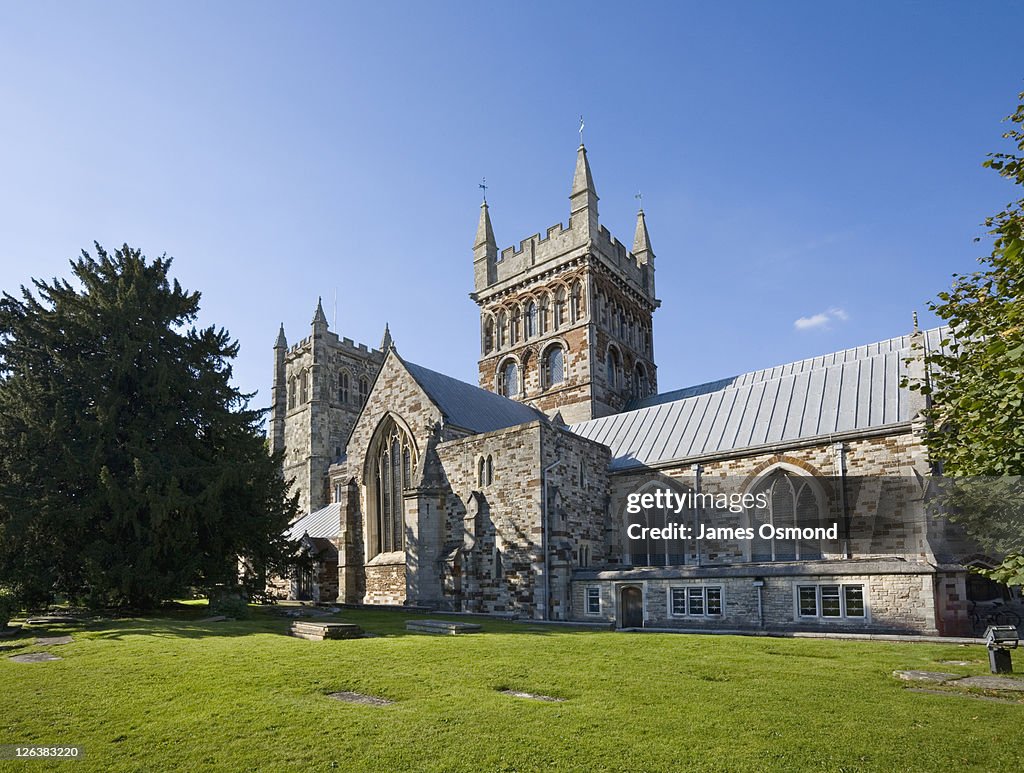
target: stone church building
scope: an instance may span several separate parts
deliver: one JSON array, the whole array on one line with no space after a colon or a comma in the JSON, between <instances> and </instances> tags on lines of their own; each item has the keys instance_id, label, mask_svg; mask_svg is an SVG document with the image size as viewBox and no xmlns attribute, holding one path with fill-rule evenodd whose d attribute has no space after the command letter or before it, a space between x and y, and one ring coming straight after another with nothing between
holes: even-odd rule
<instances>
[{"instance_id":1,"label":"stone church building","mask_svg":"<svg viewBox=\"0 0 1024 773\"><path fill-rule=\"evenodd\" d=\"M312 569L270 584L277 595L326 602L409 606L550 620L603 621L623 627L868 631L958 634L967 628L966 556L945 555L919 496L880 534L828 544L806 539L630 539L629 494L664 489L685 492L729 490L763 494L759 507L701 514L711 526L802 525L878 513L886 507L885 495L844 498L846 478L922 480L931 473L918 418L924 398L902 384L927 379L920 352L940 345L941 331L920 331L861 347L660 394L651 323L656 308L655 257L642 209L630 249L599 223L598 197L584 145L579 146L572 183L569 220L499 252L485 200L473 244L474 293L480 314L479 383L467 384L402 358L386 329L379 350L332 333L318 304L309 335L290 347L282 330L275 345L270 444L284 455L284 475L295 482L303 512L289 532L311 559ZM665 524L666 514L645 512L644 525Z\"/></svg>"}]
</instances>

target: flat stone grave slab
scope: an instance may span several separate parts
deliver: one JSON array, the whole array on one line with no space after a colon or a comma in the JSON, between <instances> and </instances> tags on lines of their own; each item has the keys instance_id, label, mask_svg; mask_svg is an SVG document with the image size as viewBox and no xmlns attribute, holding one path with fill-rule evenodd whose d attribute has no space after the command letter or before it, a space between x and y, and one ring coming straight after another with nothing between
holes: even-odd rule
<instances>
[{"instance_id":1,"label":"flat stone grave slab","mask_svg":"<svg viewBox=\"0 0 1024 773\"><path fill-rule=\"evenodd\" d=\"M223 615L216 615L208 617L197 620L198 623L204 623L221 622L229 620L229 618Z\"/></svg>"},{"instance_id":2,"label":"flat stone grave slab","mask_svg":"<svg viewBox=\"0 0 1024 773\"><path fill-rule=\"evenodd\" d=\"M898 670L893 672L894 677L907 681L918 681L938 683L943 683L952 680L960 679L961 675L952 673L926 671L920 670Z\"/></svg>"},{"instance_id":3,"label":"flat stone grave slab","mask_svg":"<svg viewBox=\"0 0 1024 773\"><path fill-rule=\"evenodd\" d=\"M448 635L454 635L481 631L482 627L478 624L458 622L434 620L412 620L405 623L406 630L411 631L424 633Z\"/></svg>"},{"instance_id":4,"label":"flat stone grave slab","mask_svg":"<svg viewBox=\"0 0 1024 773\"><path fill-rule=\"evenodd\" d=\"M983 661L977 660L943 660L938 662L939 664L946 665L964 666L973 665Z\"/></svg>"},{"instance_id":5,"label":"flat stone grave slab","mask_svg":"<svg viewBox=\"0 0 1024 773\"><path fill-rule=\"evenodd\" d=\"M946 689L912 688L907 688L908 692L920 693L965 699L1004 703L1019 704L1017 700L1011 698L980 695L961 691Z\"/></svg>"},{"instance_id":6,"label":"flat stone grave slab","mask_svg":"<svg viewBox=\"0 0 1024 773\"><path fill-rule=\"evenodd\" d=\"M550 702L564 702L566 699L555 697L508 689L499 690L500 693L514 697Z\"/></svg>"},{"instance_id":7,"label":"flat stone grave slab","mask_svg":"<svg viewBox=\"0 0 1024 773\"><path fill-rule=\"evenodd\" d=\"M1024 680L1005 677L979 675L981 676L972 676L957 680L954 686L961 687L967 687L984 689L1020 692L1024 692Z\"/></svg>"},{"instance_id":8,"label":"flat stone grave slab","mask_svg":"<svg viewBox=\"0 0 1024 773\"><path fill-rule=\"evenodd\" d=\"M53 661L59 661L63 659L48 652L41 652L37 653L31 653L27 654L10 656L9 659L12 661L22 663L35 663Z\"/></svg>"},{"instance_id":9,"label":"flat stone grave slab","mask_svg":"<svg viewBox=\"0 0 1024 773\"><path fill-rule=\"evenodd\" d=\"M52 646L69 644L73 642L73 637L69 635L65 636L49 637L37 637L35 643L42 646Z\"/></svg>"},{"instance_id":10,"label":"flat stone grave slab","mask_svg":"<svg viewBox=\"0 0 1024 773\"><path fill-rule=\"evenodd\" d=\"M66 616L43 616L26 619L25 623L29 625L43 625L66 624L75 624L81 621L77 618Z\"/></svg>"},{"instance_id":11,"label":"flat stone grave slab","mask_svg":"<svg viewBox=\"0 0 1024 773\"><path fill-rule=\"evenodd\" d=\"M291 624L290 631L291 635L301 638L316 641L359 638L363 636L363 629L354 623L331 622L295 621Z\"/></svg>"},{"instance_id":12,"label":"flat stone grave slab","mask_svg":"<svg viewBox=\"0 0 1024 773\"><path fill-rule=\"evenodd\" d=\"M327 697L344 702L374 706L379 706L392 705L394 701L382 698L349 691L340 691L327 694Z\"/></svg>"}]
</instances>

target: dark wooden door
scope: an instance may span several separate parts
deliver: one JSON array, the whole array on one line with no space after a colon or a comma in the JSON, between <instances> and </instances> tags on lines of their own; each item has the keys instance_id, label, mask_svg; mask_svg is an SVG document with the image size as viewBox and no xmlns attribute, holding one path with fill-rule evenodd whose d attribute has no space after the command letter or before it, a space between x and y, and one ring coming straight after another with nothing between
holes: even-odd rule
<instances>
[{"instance_id":1,"label":"dark wooden door","mask_svg":"<svg viewBox=\"0 0 1024 773\"><path fill-rule=\"evenodd\" d=\"M621 590L621 602L620 606L622 614L622 627L627 628L642 627L644 621L642 591L640 587L626 587Z\"/></svg>"}]
</instances>

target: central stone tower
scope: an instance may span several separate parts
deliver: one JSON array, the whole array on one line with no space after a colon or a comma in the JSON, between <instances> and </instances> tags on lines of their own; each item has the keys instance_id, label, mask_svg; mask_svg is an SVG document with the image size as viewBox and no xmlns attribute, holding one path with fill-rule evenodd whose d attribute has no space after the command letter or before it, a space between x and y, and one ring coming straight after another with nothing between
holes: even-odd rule
<instances>
[{"instance_id":1,"label":"central stone tower","mask_svg":"<svg viewBox=\"0 0 1024 773\"><path fill-rule=\"evenodd\" d=\"M474 247L474 300L480 308L481 340L479 386L529 404L551 415L557 412L569 424L621 411L632 401L657 392L651 317L660 304L655 295L654 258L642 208L638 213L633 249L629 251L598 222L598 200L584 144L579 145L571 193L569 227L558 224L547 229L545 237L536 234L498 253L486 199L482 205Z\"/></svg>"}]
</instances>

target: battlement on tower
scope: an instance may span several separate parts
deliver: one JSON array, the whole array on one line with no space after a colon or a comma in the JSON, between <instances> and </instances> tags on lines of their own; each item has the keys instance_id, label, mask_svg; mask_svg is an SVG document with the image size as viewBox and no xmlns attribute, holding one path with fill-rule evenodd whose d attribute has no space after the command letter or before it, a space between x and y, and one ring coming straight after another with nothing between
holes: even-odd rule
<instances>
[{"instance_id":1,"label":"battlement on tower","mask_svg":"<svg viewBox=\"0 0 1024 773\"><path fill-rule=\"evenodd\" d=\"M536 233L520 241L518 245L504 248L495 262L492 282L476 289L478 296L497 289L507 282L519 280L533 273L549 270L562 262L581 256L589 251L601 257L642 294L651 296L647 267L620 241L602 224L595 235L588 235L587 229L581 225L565 227L561 222L546 229L545 236Z\"/></svg>"},{"instance_id":2,"label":"battlement on tower","mask_svg":"<svg viewBox=\"0 0 1024 773\"><path fill-rule=\"evenodd\" d=\"M357 343L347 337L340 337L335 333L328 330L324 335L324 340L330 348L353 356L365 358L374 356L383 359L383 352L377 348L369 347L363 343ZM287 353L289 357L309 347L313 339L312 335L308 336L288 348Z\"/></svg>"}]
</instances>

